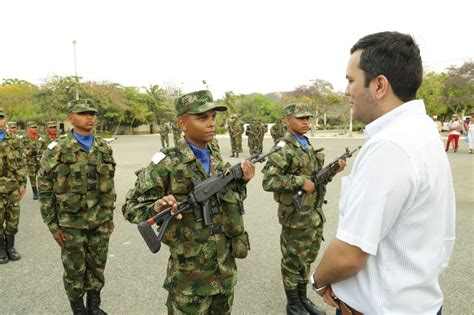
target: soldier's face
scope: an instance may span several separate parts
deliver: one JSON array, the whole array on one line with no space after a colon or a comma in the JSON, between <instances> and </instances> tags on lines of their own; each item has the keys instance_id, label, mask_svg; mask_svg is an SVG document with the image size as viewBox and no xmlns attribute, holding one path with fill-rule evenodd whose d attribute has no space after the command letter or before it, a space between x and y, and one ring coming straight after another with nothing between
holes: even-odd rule
<instances>
[{"instance_id":1,"label":"soldier's face","mask_svg":"<svg viewBox=\"0 0 474 315\"><path fill-rule=\"evenodd\" d=\"M91 133L94 129L96 121L96 116L94 112L82 112L84 113L70 114L69 113L68 120L73 126L75 131L82 133L88 134Z\"/></svg>"},{"instance_id":2,"label":"soldier's face","mask_svg":"<svg viewBox=\"0 0 474 315\"><path fill-rule=\"evenodd\" d=\"M9 130L9 132L13 133L17 131L17 127L10 127Z\"/></svg>"},{"instance_id":3,"label":"soldier's face","mask_svg":"<svg viewBox=\"0 0 474 315\"><path fill-rule=\"evenodd\" d=\"M5 129L6 124L6 120L4 116L0 116L0 132L4 131Z\"/></svg>"},{"instance_id":4,"label":"soldier's face","mask_svg":"<svg viewBox=\"0 0 474 315\"><path fill-rule=\"evenodd\" d=\"M183 115L178 118L178 122L179 126L183 131L185 135L186 140L191 143L202 148L206 148L207 144L212 141L215 134L215 129L216 111L212 110L199 114L195 114Z\"/></svg>"},{"instance_id":5,"label":"soldier's face","mask_svg":"<svg viewBox=\"0 0 474 315\"><path fill-rule=\"evenodd\" d=\"M309 116L301 117L297 117L290 115L289 115L285 117L285 122L287 126L288 131L292 134L299 136L301 136L308 132L310 125L310 118Z\"/></svg>"}]
</instances>

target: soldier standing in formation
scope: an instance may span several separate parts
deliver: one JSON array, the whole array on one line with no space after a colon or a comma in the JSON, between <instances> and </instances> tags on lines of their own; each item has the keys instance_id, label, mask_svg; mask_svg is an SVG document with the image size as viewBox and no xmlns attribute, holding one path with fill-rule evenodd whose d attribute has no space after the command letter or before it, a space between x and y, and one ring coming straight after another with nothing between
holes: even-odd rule
<instances>
[{"instance_id":1,"label":"soldier standing in formation","mask_svg":"<svg viewBox=\"0 0 474 315\"><path fill-rule=\"evenodd\" d=\"M17 123L13 121L9 121L7 124L7 132L12 135L17 136L15 137L22 138L17 134L18 126L17 128Z\"/></svg>"},{"instance_id":2,"label":"soldier standing in formation","mask_svg":"<svg viewBox=\"0 0 474 315\"><path fill-rule=\"evenodd\" d=\"M24 197L26 182L26 169L20 139L6 132L6 114L0 107L0 264L6 264L8 260L15 261L21 259L20 254L14 249L15 236L18 231L18 227L20 211L20 200Z\"/></svg>"},{"instance_id":3,"label":"soldier standing in formation","mask_svg":"<svg viewBox=\"0 0 474 315\"><path fill-rule=\"evenodd\" d=\"M176 143L177 145L179 139L181 139L182 134L181 136L182 131L181 130L175 121L171 124L171 127L173 134L174 145L176 146Z\"/></svg>"},{"instance_id":4,"label":"soldier standing in formation","mask_svg":"<svg viewBox=\"0 0 474 315\"><path fill-rule=\"evenodd\" d=\"M249 124L247 125L245 133L248 137L248 143L249 151L250 155L255 155L253 154L257 153L256 148L257 134L258 130L257 122L256 118L252 118Z\"/></svg>"},{"instance_id":5,"label":"soldier standing in formation","mask_svg":"<svg viewBox=\"0 0 474 315\"><path fill-rule=\"evenodd\" d=\"M228 130L230 138L231 148L232 153L230 157L239 157L239 153L243 152L242 147L242 143L243 125L241 121L235 116L237 115L232 115L228 121L227 126L228 124Z\"/></svg>"},{"instance_id":6,"label":"soldier standing in formation","mask_svg":"<svg viewBox=\"0 0 474 315\"><path fill-rule=\"evenodd\" d=\"M25 148L27 165L28 175L32 189L33 195L33 199L38 200L37 177L40 165L41 156L42 150L42 141L40 136L38 135L37 130L38 126L36 122L31 121L27 123L27 132L23 135L22 140L24 150Z\"/></svg>"},{"instance_id":7,"label":"soldier standing in formation","mask_svg":"<svg viewBox=\"0 0 474 315\"><path fill-rule=\"evenodd\" d=\"M113 213L116 196L114 185L115 163L111 148L106 141L93 135L96 119L96 110L88 100L79 100L69 103L68 121L74 126L72 130L49 144L42 159L39 177L41 209L43 219L61 249L61 256L65 272L63 277L65 289L74 314L106 314L100 307L100 292L104 285L104 271L107 259L109 239L114 229ZM83 296L87 293L87 311L84 305Z\"/></svg>"},{"instance_id":8,"label":"soldier standing in formation","mask_svg":"<svg viewBox=\"0 0 474 315\"><path fill-rule=\"evenodd\" d=\"M45 150L47 145L48 145L58 137L58 130L56 121L48 121L46 124L46 133L42 138L43 146L43 151Z\"/></svg>"},{"instance_id":9,"label":"soldier standing in formation","mask_svg":"<svg viewBox=\"0 0 474 315\"><path fill-rule=\"evenodd\" d=\"M166 148L169 147L169 137L170 127L168 123L163 121L159 129L160 131L160 136L162 148Z\"/></svg>"},{"instance_id":10,"label":"soldier standing in formation","mask_svg":"<svg viewBox=\"0 0 474 315\"><path fill-rule=\"evenodd\" d=\"M283 119L278 119L272 127L271 126L270 133L274 142L276 143L278 140L279 139L283 137L287 130L286 126L283 121Z\"/></svg>"},{"instance_id":11,"label":"soldier standing in formation","mask_svg":"<svg viewBox=\"0 0 474 315\"><path fill-rule=\"evenodd\" d=\"M263 142L265 133L268 131L268 125L263 122L261 118L257 119L257 132L256 145L255 152L259 154L263 152Z\"/></svg>"},{"instance_id":12,"label":"soldier standing in formation","mask_svg":"<svg viewBox=\"0 0 474 315\"><path fill-rule=\"evenodd\" d=\"M213 226L205 226L202 221L197 222L192 209L184 211L169 223L162 241L170 247L171 256L168 261L167 275L163 286L169 292L167 306L169 314L230 314L233 301L234 289L237 279L237 271L235 259L247 257L249 242L243 223L243 202L246 196L246 183L254 176L255 166L248 161L241 163L244 176L240 182L232 182L226 186L218 201L215 196L211 201L211 205L216 211L212 218ZM180 96L175 103L178 123L184 134L184 139L179 141L175 148L164 149L154 155L149 166L140 171L134 188L128 192L126 202L122 209L125 218L131 222L138 224L167 208L171 207L173 213L177 208L177 203L185 199L193 188L193 182L203 180L225 169L219 150L212 142L216 126L216 111L226 111L225 106L215 104L210 91L204 90Z\"/></svg>"},{"instance_id":13,"label":"soldier standing in formation","mask_svg":"<svg viewBox=\"0 0 474 315\"><path fill-rule=\"evenodd\" d=\"M290 104L285 107L285 121L288 131L281 140L286 143L282 150L270 156L263 170L263 190L274 192L274 198L278 203L278 217L282 228L280 243L282 254L281 269L285 291L287 298L286 314L325 314L324 310L315 305L306 296L310 273L310 266L316 259L323 236L323 224L325 220L322 208L316 208L317 196L315 192L315 184L309 178L313 172L321 169L324 164L324 155L319 150L315 151L305 134L309 129L311 113L306 105L300 104ZM302 189L306 193L303 200L303 209L297 212L293 203L293 195ZM339 160L339 172L344 169L345 161Z\"/></svg>"}]
</instances>

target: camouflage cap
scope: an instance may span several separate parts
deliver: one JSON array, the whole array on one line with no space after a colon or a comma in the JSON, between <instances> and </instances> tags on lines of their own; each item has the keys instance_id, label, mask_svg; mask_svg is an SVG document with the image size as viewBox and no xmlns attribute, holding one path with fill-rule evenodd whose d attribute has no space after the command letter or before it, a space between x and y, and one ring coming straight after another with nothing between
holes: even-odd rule
<instances>
[{"instance_id":1,"label":"camouflage cap","mask_svg":"<svg viewBox=\"0 0 474 315\"><path fill-rule=\"evenodd\" d=\"M206 112L210 110L223 111L227 110L226 106L214 103L212 95L210 91L206 90L200 90L183 95L176 99L175 103L175 107L177 116L184 114L198 114Z\"/></svg>"},{"instance_id":2,"label":"camouflage cap","mask_svg":"<svg viewBox=\"0 0 474 315\"><path fill-rule=\"evenodd\" d=\"M53 128L57 127L57 125L56 121L49 121L46 123L46 127L49 128Z\"/></svg>"},{"instance_id":3,"label":"camouflage cap","mask_svg":"<svg viewBox=\"0 0 474 315\"><path fill-rule=\"evenodd\" d=\"M27 124L28 129L29 128L33 128L37 127L37 123L33 121L29 121Z\"/></svg>"},{"instance_id":4,"label":"camouflage cap","mask_svg":"<svg viewBox=\"0 0 474 315\"><path fill-rule=\"evenodd\" d=\"M313 115L306 104L296 103L291 103L293 104L289 104L284 107L285 115L291 115L295 117L313 117Z\"/></svg>"},{"instance_id":5,"label":"camouflage cap","mask_svg":"<svg viewBox=\"0 0 474 315\"><path fill-rule=\"evenodd\" d=\"M0 117L5 117L6 115L3 109L4 108L0 108Z\"/></svg>"},{"instance_id":6,"label":"camouflage cap","mask_svg":"<svg viewBox=\"0 0 474 315\"><path fill-rule=\"evenodd\" d=\"M13 121L9 121L7 124L7 127L10 128L17 128L17 122Z\"/></svg>"},{"instance_id":7,"label":"camouflage cap","mask_svg":"<svg viewBox=\"0 0 474 315\"><path fill-rule=\"evenodd\" d=\"M97 111L93 106L93 104L91 100L87 99L81 99L79 100L74 100L69 102L68 105L68 112L71 114L76 114L86 112L90 112L97 113Z\"/></svg>"}]
</instances>

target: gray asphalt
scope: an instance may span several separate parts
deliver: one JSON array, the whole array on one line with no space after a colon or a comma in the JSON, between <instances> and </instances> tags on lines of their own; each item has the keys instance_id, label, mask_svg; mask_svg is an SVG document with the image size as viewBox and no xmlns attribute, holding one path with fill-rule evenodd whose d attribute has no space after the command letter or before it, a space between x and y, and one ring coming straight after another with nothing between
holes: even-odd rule
<instances>
[{"instance_id":1,"label":"gray asphalt","mask_svg":"<svg viewBox=\"0 0 474 315\"><path fill-rule=\"evenodd\" d=\"M106 285L102 292L103 308L110 314L166 314L165 302L167 294L162 285L166 271L168 252L166 246L157 255L150 252L141 238L136 227L123 219L121 209L126 193L135 181L134 171L148 164L153 154L160 149L159 136L121 136L112 144L118 166L116 174L116 186L118 197L115 215L116 229L111 239L106 275ZM28 191L21 205L21 217L16 249L22 254L22 260L0 265L0 314L70 314L69 304L63 288L62 277L63 270L60 260L60 251L41 219L38 201L33 201L29 186ZM248 197L245 203L246 210L245 223L251 239L251 251L246 259L238 261L239 274L233 310L233 314L285 314L285 300L280 274L279 226L276 215L276 206L271 194L263 191L261 187L262 176L260 171L263 165L259 164L255 178L248 184ZM445 295L444 314L474 314L469 301L473 291L473 235L472 230L474 207L474 155L467 154L466 144L462 143L458 153L448 153L452 168L457 200L457 240L450 265L439 278ZM329 185L325 211L327 218L324 235L326 240L322 247L323 251L335 234L337 223L338 202L340 191L340 175ZM342 154L345 147L354 148L364 142L361 138L323 138L311 138L312 145L325 147L326 163ZM233 165L241 160L230 157L229 137L218 137L223 157ZM308 294L316 303L323 304L322 300L312 292ZM270 138L265 138L264 150L269 149L272 142ZM348 174L353 162L352 158L343 174ZM333 308L324 306L326 310L333 314ZM242 153L241 158L247 158L249 153ZM248 152L245 139L244 150Z\"/></svg>"}]
</instances>

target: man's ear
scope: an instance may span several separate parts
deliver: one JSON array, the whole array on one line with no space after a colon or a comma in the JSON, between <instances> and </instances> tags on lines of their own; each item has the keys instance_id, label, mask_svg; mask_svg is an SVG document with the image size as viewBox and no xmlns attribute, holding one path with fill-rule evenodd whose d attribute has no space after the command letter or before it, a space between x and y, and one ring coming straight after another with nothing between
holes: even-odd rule
<instances>
[{"instance_id":1,"label":"man's ear","mask_svg":"<svg viewBox=\"0 0 474 315\"><path fill-rule=\"evenodd\" d=\"M387 77L383 75L379 75L374 79L375 87L376 87L375 94L375 99L380 100L385 97L388 93L390 89L390 83L387 78Z\"/></svg>"},{"instance_id":2,"label":"man's ear","mask_svg":"<svg viewBox=\"0 0 474 315\"><path fill-rule=\"evenodd\" d=\"M187 127L186 123L187 121L185 117L184 116L180 116L177 118L177 122L178 126L183 132L187 130Z\"/></svg>"}]
</instances>

